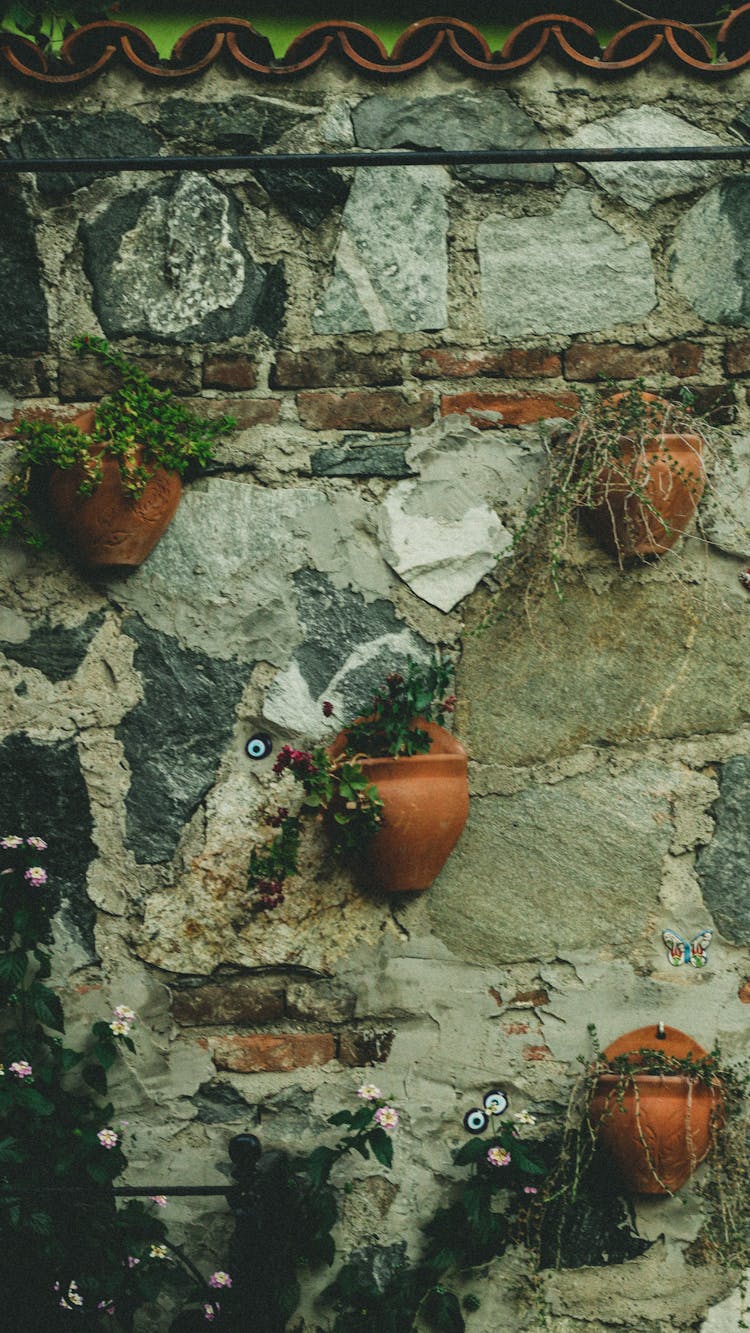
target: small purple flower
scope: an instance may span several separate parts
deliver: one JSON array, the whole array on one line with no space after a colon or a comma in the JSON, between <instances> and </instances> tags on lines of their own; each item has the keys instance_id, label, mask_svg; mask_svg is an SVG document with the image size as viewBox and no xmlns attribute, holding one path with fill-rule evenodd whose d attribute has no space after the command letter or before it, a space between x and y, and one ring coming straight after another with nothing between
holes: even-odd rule
<instances>
[{"instance_id":1,"label":"small purple flower","mask_svg":"<svg viewBox=\"0 0 750 1333\"><path fill-rule=\"evenodd\" d=\"M24 873L24 878L34 887L39 887L45 884L48 878L47 873L41 866L33 866L26 869Z\"/></svg>"},{"instance_id":2,"label":"small purple flower","mask_svg":"<svg viewBox=\"0 0 750 1333\"><path fill-rule=\"evenodd\" d=\"M208 1285L213 1288L217 1289L224 1288L231 1288L232 1284L232 1280L230 1275L222 1270L218 1270L210 1275L208 1279Z\"/></svg>"},{"instance_id":3,"label":"small purple flower","mask_svg":"<svg viewBox=\"0 0 750 1333\"><path fill-rule=\"evenodd\" d=\"M523 1188L523 1192L528 1195L537 1195L538 1191L537 1187L526 1185Z\"/></svg>"},{"instance_id":4,"label":"small purple flower","mask_svg":"<svg viewBox=\"0 0 750 1333\"><path fill-rule=\"evenodd\" d=\"M48 845L44 839L36 836L33 836L26 839L27 845L36 850L46 850Z\"/></svg>"},{"instance_id":5,"label":"small purple flower","mask_svg":"<svg viewBox=\"0 0 750 1333\"><path fill-rule=\"evenodd\" d=\"M17 1078L22 1079L32 1076L33 1072L32 1067L26 1060L20 1060L9 1065L9 1072L13 1073Z\"/></svg>"},{"instance_id":6,"label":"small purple flower","mask_svg":"<svg viewBox=\"0 0 750 1333\"><path fill-rule=\"evenodd\" d=\"M7 850L14 850L23 844L23 838L16 835L7 835L0 839L0 848Z\"/></svg>"},{"instance_id":7,"label":"small purple flower","mask_svg":"<svg viewBox=\"0 0 750 1333\"><path fill-rule=\"evenodd\" d=\"M323 702L322 709L323 715L327 718L333 714L334 708L331 702L327 700Z\"/></svg>"},{"instance_id":8,"label":"small purple flower","mask_svg":"<svg viewBox=\"0 0 750 1333\"><path fill-rule=\"evenodd\" d=\"M388 1131L393 1130L397 1127L399 1120L398 1111L394 1108L386 1105L378 1108L375 1113L375 1121L384 1129Z\"/></svg>"},{"instance_id":9,"label":"small purple flower","mask_svg":"<svg viewBox=\"0 0 750 1333\"><path fill-rule=\"evenodd\" d=\"M116 1146L118 1142L118 1135L112 1128L104 1128L97 1133L97 1139L104 1148L110 1150Z\"/></svg>"},{"instance_id":10,"label":"small purple flower","mask_svg":"<svg viewBox=\"0 0 750 1333\"><path fill-rule=\"evenodd\" d=\"M505 1150L501 1147L497 1146L489 1147L487 1154L487 1159L491 1165L498 1167L505 1167L510 1163L511 1157L510 1152Z\"/></svg>"}]
</instances>

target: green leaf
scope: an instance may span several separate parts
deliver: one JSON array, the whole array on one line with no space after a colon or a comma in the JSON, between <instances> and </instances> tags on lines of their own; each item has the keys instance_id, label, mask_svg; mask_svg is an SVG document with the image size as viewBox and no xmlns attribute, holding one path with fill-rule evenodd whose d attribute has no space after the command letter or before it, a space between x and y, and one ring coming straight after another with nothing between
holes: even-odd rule
<instances>
[{"instance_id":1,"label":"green leaf","mask_svg":"<svg viewBox=\"0 0 750 1333\"><path fill-rule=\"evenodd\" d=\"M393 1141L386 1131L377 1125L369 1134L369 1144L376 1159L384 1166L388 1168L392 1166L393 1156Z\"/></svg>"},{"instance_id":2,"label":"green leaf","mask_svg":"<svg viewBox=\"0 0 750 1333\"><path fill-rule=\"evenodd\" d=\"M25 950L14 950L0 955L0 984L12 990L22 983L27 969L27 956Z\"/></svg>"},{"instance_id":3,"label":"green leaf","mask_svg":"<svg viewBox=\"0 0 750 1333\"><path fill-rule=\"evenodd\" d=\"M328 1118L328 1123L335 1125L352 1125L353 1120L354 1118L353 1113L347 1110L341 1110Z\"/></svg>"},{"instance_id":4,"label":"green leaf","mask_svg":"<svg viewBox=\"0 0 750 1333\"><path fill-rule=\"evenodd\" d=\"M64 1017L60 998L55 992L40 984L35 983L29 988L28 995L34 1014L44 1026L59 1031L64 1031Z\"/></svg>"},{"instance_id":5,"label":"green leaf","mask_svg":"<svg viewBox=\"0 0 750 1333\"><path fill-rule=\"evenodd\" d=\"M101 1095L106 1094L107 1088L107 1082L106 1075L100 1064L87 1064L84 1068L82 1072L83 1079L94 1091Z\"/></svg>"},{"instance_id":6,"label":"green leaf","mask_svg":"<svg viewBox=\"0 0 750 1333\"><path fill-rule=\"evenodd\" d=\"M17 1145L15 1139L9 1135L0 1140L0 1163L7 1163L20 1162L24 1161L24 1156Z\"/></svg>"}]
</instances>

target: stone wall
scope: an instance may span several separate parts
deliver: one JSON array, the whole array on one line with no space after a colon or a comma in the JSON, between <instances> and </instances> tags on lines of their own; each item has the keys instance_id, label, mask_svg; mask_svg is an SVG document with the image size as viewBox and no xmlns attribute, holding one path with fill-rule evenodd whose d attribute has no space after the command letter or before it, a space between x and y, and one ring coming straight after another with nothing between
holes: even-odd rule
<instances>
[{"instance_id":1,"label":"stone wall","mask_svg":"<svg viewBox=\"0 0 750 1333\"><path fill-rule=\"evenodd\" d=\"M69 418L108 389L106 375L68 350L72 334L101 331L194 405L239 419L209 476L188 486L172 527L143 567L129 577L85 577L56 553L7 546L2 553L0 805L4 830L43 834L63 904L55 925L66 1010L82 1022L124 1002L139 1013L138 1053L116 1082L117 1110L130 1118L131 1180L212 1183L226 1171L226 1142L238 1129L257 1127L265 1147L313 1145L360 1082L375 1078L402 1112L392 1173L361 1163L346 1201L340 1248L374 1258L404 1241L417 1253L420 1225L446 1196L465 1111L493 1084L549 1127L558 1117L594 1019L602 1041L660 1019L733 1056L746 1052L750 911L747 906L750 604L737 576L748 553L749 182L734 164L413 168L23 177L0 184L0 413L7 426L26 413ZM438 62L390 86L331 63L303 79L258 86L216 66L191 86L153 87L123 68L73 93L9 86L0 113L3 146L17 156L104 155L400 147L729 143L748 132L750 75L703 83L663 62L611 82L545 59L501 85ZM471 817L458 848L430 892L407 900L362 890L313 838L283 909L236 922L248 860L271 784L273 759L248 760L244 743L259 730L281 743L325 737L322 700L351 717L386 673L437 645L458 658L456 730L471 754ZM660 562L622 571L582 533L568 553L564 601L511 602L479 632L494 578L543 468L545 422L573 414L581 388L603 376L692 388L698 408L735 423L738 471L719 480L697 530ZM481 1274L469 1329L735 1329L733 1279L685 1260L702 1220L699 1178L679 1199L638 1203L635 1220L652 1248L629 1263L546 1274L536 1308L519 1303L507 1258ZM169 1205L193 1249L221 1262L215 1205ZM716 930L706 970L670 967L660 938L666 926L688 939L707 926Z\"/></svg>"}]
</instances>

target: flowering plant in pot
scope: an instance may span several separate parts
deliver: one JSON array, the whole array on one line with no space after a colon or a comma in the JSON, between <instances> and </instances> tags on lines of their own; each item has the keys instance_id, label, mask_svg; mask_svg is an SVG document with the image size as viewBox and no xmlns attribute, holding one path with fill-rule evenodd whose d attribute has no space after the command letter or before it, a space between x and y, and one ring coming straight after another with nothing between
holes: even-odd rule
<instances>
[{"instance_id":1,"label":"flowering plant in pot","mask_svg":"<svg viewBox=\"0 0 750 1333\"><path fill-rule=\"evenodd\" d=\"M276 831L271 841L252 851L247 882L255 908L273 909L283 903L285 879L297 872L301 826L305 817L321 818L333 842L334 850L363 865L372 881L386 891L412 891L430 886L458 839L468 816L467 756L462 746L439 724L455 705L455 696L446 694L453 670L451 664L434 659L428 666L411 661L404 673L392 673L374 697L369 713L347 725L330 746L318 745L307 751L284 745L274 763L275 774L291 773L303 789L298 811L279 805L265 820ZM333 716L333 706L327 702L323 707L324 716Z\"/></svg>"},{"instance_id":2,"label":"flowering plant in pot","mask_svg":"<svg viewBox=\"0 0 750 1333\"><path fill-rule=\"evenodd\" d=\"M50 984L52 919L59 901L42 863L47 844L41 837L12 834L0 838L0 1235L0 1280L5 1304L25 1333L52 1333L77 1321L86 1327L129 1329L134 1312L167 1289L195 1290L195 1271L186 1272L155 1208L167 1201L158 1195L147 1204L133 1198L118 1207L111 1188L127 1167L124 1145L127 1123L118 1121L108 1095L108 1075L123 1046L134 1052L135 1013L125 1005L116 1005L109 1019L95 1022L79 1050L64 1041L65 1022L59 994ZM212 1279L201 1291L205 1310L214 1309Z\"/></svg>"},{"instance_id":3,"label":"flowering plant in pot","mask_svg":"<svg viewBox=\"0 0 750 1333\"><path fill-rule=\"evenodd\" d=\"M630 559L645 559L666 553L686 530L700 502L707 480L706 459L715 457L718 450L728 451L728 442L722 433L694 414L690 389L684 388L677 403L647 391L643 379L638 379L621 392L610 382L600 390L580 392L580 409L547 441L547 470L541 494L529 510L515 537L513 570L525 569L541 552L556 591L561 596L559 576L570 531L580 513L601 544L622 564Z\"/></svg>"},{"instance_id":4,"label":"flowering plant in pot","mask_svg":"<svg viewBox=\"0 0 750 1333\"><path fill-rule=\"evenodd\" d=\"M190 470L202 470L211 461L218 437L235 423L227 415L210 422L184 406L171 390L156 388L140 368L111 348L104 338L80 336L71 343L79 355L93 354L120 376L120 385L95 408L66 423L22 420L15 429L17 466L0 507L0 536L22 535L34 547L45 544L50 527L84 566L135 566L142 563L167 528L179 504L182 477Z\"/></svg>"}]
</instances>

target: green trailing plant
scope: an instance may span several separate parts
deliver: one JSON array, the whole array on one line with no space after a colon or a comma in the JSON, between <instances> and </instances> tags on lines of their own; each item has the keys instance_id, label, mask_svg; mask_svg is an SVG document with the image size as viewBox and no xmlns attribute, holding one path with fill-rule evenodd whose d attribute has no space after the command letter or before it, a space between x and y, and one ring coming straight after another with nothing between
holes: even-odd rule
<instances>
[{"instance_id":1,"label":"green trailing plant","mask_svg":"<svg viewBox=\"0 0 750 1333\"><path fill-rule=\"evenodd\" d=\"M91 432L83 432L77 425L22 420L15 429L16 467L0 506L0 538L20 534L32 545L40 546L48 539L33 500L40 469L82 467L83 473L79 491L83 496L94 492L102 479L102 457L116 460L125 491L135 500L160 467L183 475L205 469L213 457L218 438L237 423L227 415L212 421L199 416L178 399L171 390L156 388L141 369L99 337L83 335L74 339L71 345L80 357L92 354L120 376L120 386L98 404Z\"/></svg>"},{"instance_id":2,"label":"green trailing plant","mask_svg":"<svg viewBox=\"0 0 750 1333\"><path fill-rule=\"evenodd\" d=\"M247 883L252 907L271 911L283 903L285 881L296 873L303 820L314 817L324 822L336 853L355 859L363 853L382 822L382 803L375 787L365 775L359 761L365 758L408 756L428 752L431 743L428 732L414 723L418 720L442 722L455 706L455 696L446 694L454 670L450 663L433 659L428 665L410 661L404 673L393 672L375 695L368 715L345 726L345 747L335 754L321 744L304 751L285 744L273 763L276 776L289 772L300 785L303 793L296 813L281 805L265 815L265 823L276 831L271 840L251 851ZM329 719L334 712L331 703L323 704L323 715Z\"/></svg>"},{"instance_id":3,"label":"green trailing plant","mask_svg":"<svg viewBox=\"0 0 750 1333\"><path fill-rule=\"evenodd\" d=\"M73 0L69 3L38 3L34 0L0 0L0 25L11 28L30 38L43 49L54 51L70 33L80 26L108 18L112 14L118 12L120 7L117 3L108 4L95 0Z\"/></svg>"},{"instance_id":4,"label":"green trailing plant","mask_svg":"<svg viewBox=\"0 0 750 1333\"><path fill-rule=\"evenodd\" d=\"M27 1333L53 1333L59 1319L83 1314L98 1327L127 1329L135 1311L168 1288L193 1288L168 1240L166 1227L152 1206L131 1199L118 1208L110 1188L126 1169L126 1122L118 1123L107 1095L108 1076L122 1046L135 1051L130 1033L137 1017L126 1005L116 1005L110 1020L95 1022L80 1050L65 1045L63 1009L57 991L50 986L52 921L57 901L42 863L47 843L38 836L7 835L0 839L0 1224L0 1276L6 1308L15 1310Z\"/></svg>"},{"instance_id":5,"label":"green trailing plant","mask_svg":"<svg viewBox=\"0 0 750 1333\"><path fill-rule=\"evenodd\" d=\"M546 470L541 493L530 507L515 534L511 557L499 563L497 574L501 590L522 581L528 586L550 582L558 597L562 598L561 576L572 533L577 529L578 517L606 502L609 493L632 498L643 514L664 522L649 496L644 482L647 466L655 457L655 437L665 434L700 438L704 459L714 459L718 454L732 460L727 435L694 413L692 392L684 386L676 403L661 397L654 400L643 379L637 379L621 391L612 381L605 381L601 389L579 391L580 407L570 420L545 436ZM674 458L671 470L696 494L695 481ZM622 566L623 552L618 548L616 554Z\"/></svg>"}]
</instances>

